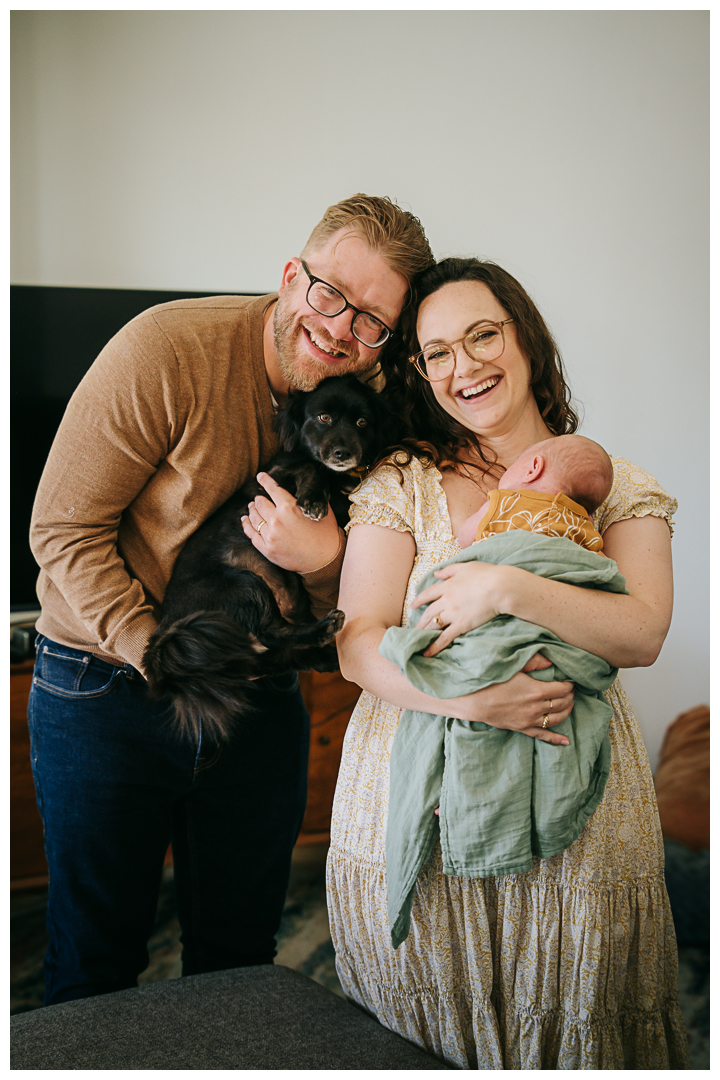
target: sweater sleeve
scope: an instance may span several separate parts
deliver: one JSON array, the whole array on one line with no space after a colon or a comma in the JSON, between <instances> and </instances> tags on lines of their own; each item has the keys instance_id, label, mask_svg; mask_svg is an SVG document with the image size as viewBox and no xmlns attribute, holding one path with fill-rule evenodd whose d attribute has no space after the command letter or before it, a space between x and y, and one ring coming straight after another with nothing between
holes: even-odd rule
<instances>
[{"instance_id":1,"label":"sweater sleeve","mask_svg":"<svg viewBox=\"0 0 720 1080\"><path fill-rule=\"evenodd\" d=\"M176 407L177 363L173 348L152 317L143 316L124 327L103 350L73 395L54 441L35 499L31 525L31 547L35 558L100 650L121 658L141 670L145 645L156 624L153 608L140 581L131 575L118 549L118 531L123 514L157 470L183 426Z\"/></svg>"}]
</instances>

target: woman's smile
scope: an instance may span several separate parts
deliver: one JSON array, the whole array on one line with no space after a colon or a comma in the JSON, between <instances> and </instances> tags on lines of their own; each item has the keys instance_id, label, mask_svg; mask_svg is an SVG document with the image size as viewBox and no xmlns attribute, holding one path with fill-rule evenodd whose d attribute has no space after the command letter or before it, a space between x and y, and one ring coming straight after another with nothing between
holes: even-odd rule
<instances>
[{"instance_id":1,"label":"woman's smile","mask_svg":"<svg viewBox=\"0 0 720 1080\"><path fill-rule=\"evenodd\" d=\"M463 386L455 392L455 396L460 398L464 401L468 401L482 399L486 399L490 393L501 381L503 376L499 374L494 374L470 385Z\"/></svg>"}]
</instances>

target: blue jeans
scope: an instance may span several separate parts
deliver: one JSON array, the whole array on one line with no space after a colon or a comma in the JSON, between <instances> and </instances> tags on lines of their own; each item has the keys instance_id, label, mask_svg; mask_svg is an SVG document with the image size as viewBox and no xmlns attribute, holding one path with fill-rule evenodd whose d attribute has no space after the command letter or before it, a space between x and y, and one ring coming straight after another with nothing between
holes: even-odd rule
<instances>
[{"instance_id":1,"label":"blue jeans","mask_svg":"<svg viewBox=\"0 0 720 1080\"><path fill-rule=\"evenodd\" d=\"M252 692L256 712L239 720L232 738L221 745L208 745L201 735L197 744L175 735L168 702L151 700L143 677L130 666L116 667L86 652L59 645L41 636L37 642L37 656L29 706L32 764L49 868L48 947L45 964L46 1005L132 987L148 962L147 942L154 922L165 852L172 841L176 895L181 929L183 975L272 962L289 876L291 853L301 825L306 799L309 722L296 674L258 680Z\"/></svg>"}]
</instances>

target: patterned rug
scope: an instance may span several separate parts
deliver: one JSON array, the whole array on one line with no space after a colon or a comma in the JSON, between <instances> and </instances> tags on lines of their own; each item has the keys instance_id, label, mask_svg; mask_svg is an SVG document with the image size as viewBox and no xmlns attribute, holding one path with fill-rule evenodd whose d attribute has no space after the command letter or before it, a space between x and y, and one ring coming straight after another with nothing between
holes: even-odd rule
<instances>
[{"instance_id":1,"label":"patterned rug","mask_svg":"<svg viewBox=\"0 0 720 1080\"><path fill-rule=\"evenodd\" d=\"M330 938L324 883L326 846L297 848L294 852L290 883L278 937L276 962L305 974L344 998L335 970L334 952ZM36 889L11 894L11 1015L42 1006L43 988L42 964L47 942L45 923L46 889ZM173 873L171 867L164 870L155 925L148 947L150 958L149 966L139 979L140 985L181 976L180 936L173 891Z\"/></svg>"},{"instance_id":2,"label":"patterned rug","mask_svg":"<svg viewBox=\"0 0 720 1080\"><path fill-rule=\"evenodd\" d=\"M296 848L289 888L279 934L276 962L301 972L340 996L344 996L335 971L334 952L330 938L324 888L325 847ZM47 940L44 921L46 897L45 889L11 894L11 1013L19 1013L40 1007L42 1003L42 963ZM709 949L684 946L680 948L680 1001L690 1040L691 1069L709 1070ZM164 874L155 927L149 944L150 964L139 980L140 984L180 977L179 925L176 916L172 884L172 868L167 868Z\"/></svg>"}]
</instances>

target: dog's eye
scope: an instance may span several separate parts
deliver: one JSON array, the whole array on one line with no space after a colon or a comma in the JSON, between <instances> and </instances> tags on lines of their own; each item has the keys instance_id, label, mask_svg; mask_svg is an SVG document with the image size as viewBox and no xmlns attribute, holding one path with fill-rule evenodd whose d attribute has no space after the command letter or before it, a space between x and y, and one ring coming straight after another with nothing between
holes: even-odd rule
<instances>
[{"instance_id":1,"label":"dog's eye","mask_svg":"<svg viewBox=\"0 0 720 1080\"><path fill-rule=\"evenodd\" d=\"M323 413L318 415L318 419L321 423L326 424L331 422L331 418L330 414Z\"/></svg>"},{"instance_id":2,"label":"dog's eye","mask_svg":"<svg viewBox=\"0 0 720 1080\"><path fill-rule=\"evenodd\" d=\"M356 425L361 428L367 426L368 421L364 418L360 417L356 422Z\"/></svg>"}]
</instances>

